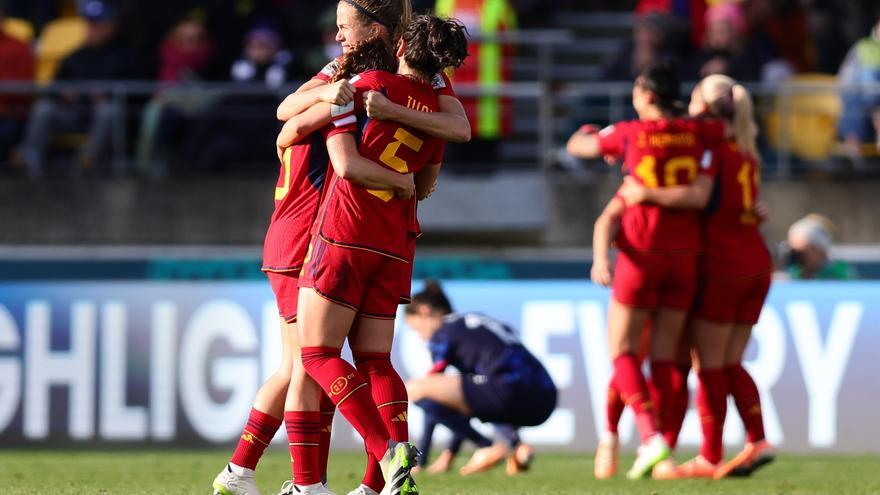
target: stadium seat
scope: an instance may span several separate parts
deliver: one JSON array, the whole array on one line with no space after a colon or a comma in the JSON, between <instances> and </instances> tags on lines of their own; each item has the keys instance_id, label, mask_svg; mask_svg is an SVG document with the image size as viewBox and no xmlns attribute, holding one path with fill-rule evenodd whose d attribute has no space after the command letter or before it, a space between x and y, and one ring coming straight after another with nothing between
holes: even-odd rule
<instances>
[{"instance_id":1,"label":"stadium seat","mask_svg":"<svg viewBox=\"0 0 880 495\"><path fill-rule=\"evenodd\" d=\"M27 20L16 18L7 18L3 21L2 28L3 32L9 36L25 43L30 44L34 38L34 29L31 23Z\"/></svg>"},{"instance_id":2,"label":"stadium seat","mask_svg":"<svg viewBox=\"0 0 880 495\"><path fill-rule=\"evenodd\" d=\"M827 159L832 151L836 138L836 127L841 111L841 104L837 90L836 76L821 74L806 74L793 77L779 87L779 92L770 104L770 112L766 115L764 130L768 141L774 148L779 149L783 131L787 133L788 145L792 154L798 158L810 161ZM787 113L783 107L786 103L784 95L790 91ZM803 89L810 91L799 91Z\"/></svg>"},{"instance_id":3,"label":"stadium seat","mask_svg":"<svg viewBox=\"0 0 880 495\"><path fill-rule=\"evenodd\" d=\"M37 64L36 75L37 82L48 83L53 79L63 58L82 46L86 39L87 25L83 18L63 18L52 21L45 26L38 40L36 51Z\"/></svg>"}]
</instances>

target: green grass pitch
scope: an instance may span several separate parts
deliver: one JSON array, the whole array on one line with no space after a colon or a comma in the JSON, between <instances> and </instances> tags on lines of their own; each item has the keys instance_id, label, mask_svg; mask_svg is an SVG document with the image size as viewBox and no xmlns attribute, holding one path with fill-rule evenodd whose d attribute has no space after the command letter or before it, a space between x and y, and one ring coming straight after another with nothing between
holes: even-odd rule
<instances>
[{"instance_id":1,"label":"green grass pitch","mask_svg":"<svg viewBox=\"0 0 880 495\"><path fill-rule=\"evenodd\" d=\"M417 478L424 495L481 494L615 494L671 495L676 494L763 494L786 495L813 494L880 494L880 456L783 455L752 478L720 481L630 482L622 478L600 482L592 478L592 459L586 456L538 453L532 471L516 477L507 477L501 467L488 473L463 478L455 474L432 476L421 474ZM211 481L228 459L229 451L155 450L0 450L0 494L211 494ZM364 460L361 454L341 453L331 457L331 487L343 495L359 483ZM263 494L276 494L289 470L286 453L278 448L268 453L259 466L257 480ZM622 467L627 467L632 457L624 457ZM466 460L464 455L459 458L459 464Z\"/></svg>"}]
</instances>

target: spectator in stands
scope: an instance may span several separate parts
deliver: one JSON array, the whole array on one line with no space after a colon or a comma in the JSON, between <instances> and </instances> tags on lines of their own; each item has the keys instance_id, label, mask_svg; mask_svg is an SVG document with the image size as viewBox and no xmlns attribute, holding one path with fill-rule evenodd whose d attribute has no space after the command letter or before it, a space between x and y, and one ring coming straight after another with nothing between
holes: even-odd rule
<instances>
[{"instance_id":1,"label":"spectator in stands","mask_svg":"<svg viewBox=\"0 0 880 495\"><path fill-rule=\"evenodd\" d=\"M79 153L78 162L84 169L90 169L108 153L115 134L121 125L123 108L120 101L101 91L92 91L88 95L74 91L65 91L60 98L52 96L40 98L32 108L23 140L15 155L15 160L27 167L28 176L37 177L43 174L46 156L56 135L65 131L69 132L89 128L88 138ZM63 60L56 77L61 82L122 80L131 78L134 73L134 62L127 47L120 41L115 8L101 0L88 0L83 4L81 13L88 22L86 44Z\"/></svg>"},{"instance_id":2,"label":"spectator in stands","mask_svg":"<svg viewBox=\"0 0 880 495\"><path fill-rule=\"evenodd\" d=\"M856 163L861 163L861 143L875 140L880 150L880 93L863 92L864 87L870 87L880 83L880 19L878 19L873 28L870 35L858 41L850 50L839 71L838 78L842 88L841 96L843 107L838 129L839 134L843 138L848 153Z\"/></svg>"},{"instance_id":3,"label":"spectator in stands","mask_svg":"<svg viewBox=\"0 0 880 495\"><path fill-rule=\"evenodd\" d=\"M810 214L791 225L788 232L788 240L789 256L787 270L790 277L796 279L847 280L857 278L857 274L854 268L843 260L832 260L828 257L833 240L830 232L831 224L829 220L823 216L815 214Z\"/></svg>"},{"instance_id":4,"label":"spectator in stands","mask_svg":"<svg viewBox=\"0 0 880 495\"><path fill-rule=\"evenodd\" d=\"M152 99L145 107L142 118L136 156L137 168L143 173L150 176L163 176L166 166L166 157L160 158L154 155L159 151L155 145L157 138L171 147L181 144L180 136L185 135L184 127L190 124L195 115L214 99L210 92L179 91L166 87ZM162 43L160 49L160 64L158 78L162 83L173 85L196 82L203 80L214 56L214 44L207 32L201 12L195 11L188 14L173 27Z\"/></svg>"},{"instance_id":5,"label":"spectator in stands","mask_svg":"<svg viewBox=\"0 0 880 495\"><path fill-rule=\"evenodd\" d=\"M499 35L517 29L517 17L515 7L509 0L436 0L435 11L437 15L457 18L466 26L470 39L468 50L469 55L462 66L454 71L451 77L455 85L474 83L481 89L490 89L511 80L511 63L514 52L512 44L502 42L497 39ZM446 151L448 165L444 168L464 173L487 173L492 171L497 160L499 140L510 133L512 126L512 103L510 98L500 96L460 97L471 126L473 136L469 143L456 145L451 143L447 144Z\"/></svg>"},{"instance_id":6,"label":"spectator in stands","mask_svg":"<svg viewBox=\"0 0 880 495\"><path fill-rule=\"evenodd\" d=\"M692 57L690 66L686 73L686 79L693 80L701 79L712 74L723 74L741 81L758 81L762 79L763 71L766 64L776 57L771 45L764 43L757 43L749 39L747 19L742 9L737 3L722 3L709 8L705 15L706 26L702 48Z\"/></svg>"},{"instance_id":7,"label":"spectator in stands","mask_svg":"<svg viewBox=\"0 0 880 495\"><path fill-rule=\"evenodd\" d=\"M196 170L227 170L238 164L257 162L273 163L275 136L277 132L277 122L265 116L273 115L277 102L275 95L268 91L263 94L232 94L222 98L199 116L188 147L191 165ZM273 91L289 80L294 55L283 47L280 35L270 27L262 26L253 29L246 35L242 56L231 65L230 74L232 82L245 86L262 85Z\"/></svg>"},{"instance_id":8,"label":"spectator in stands","mask_svg":"<svg viewBox=\"0 0 880 495\"><path fill-rule=\"evenodd\" d=\"M19 95L0 95L0 162L6 164L10 150L21 138L30 98ZM0 81L17 81L32 82L34 77L34 59L29 46L22 42L9 36L0 30ZM0 25L4 21L5 13L0 5Z\"/></svg>"},{"instance_id":9,"label":"spectator in stands","mask_svg":"<svg viewBox=\"0 0 880 495\"><path fill-rule=\"evenodd\" d=\"M602 79L608 81L630 81L634 79L646 69L654 64L664 60L671 60L676 67L678 63L681 34L685 31L679 20L667 14L655 10L638 16L634 26L632 39L622 46L610 63L604 69Z\"/></svg>"}]
</instances>

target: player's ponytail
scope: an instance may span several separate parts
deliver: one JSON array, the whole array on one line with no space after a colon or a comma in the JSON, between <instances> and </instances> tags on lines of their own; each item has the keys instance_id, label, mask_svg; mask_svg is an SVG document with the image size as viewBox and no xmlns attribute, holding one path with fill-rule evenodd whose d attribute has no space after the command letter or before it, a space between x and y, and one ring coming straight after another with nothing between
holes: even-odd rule
<instances>
[{"instance_id":1,"label":"player's ponytail","mask_svg":"<svg viewBox=\"0 0 880 495\"><path fill-rule=\"evenodd\" d=\"M753 106L749 92L742 85L736 84L732 87L732 94L734 110L733 124L734 128L734 132L738 147L741 151L747 153L756 159L759 155L756 142L757 132L757 126L755 123L753 113Z\"/></svg>"},{"instance_id":2,"label":"player's ponytail","mask_svg":"<svg viewBox=\"0 0 880 495\"><path fill-rule=\"evenodd\" d=\"M709 75L699 83L698 93L706 105L710 116L723 119L732 125L737 146L741 153L750 155L755 158L759 156L756 143L757 129L754 119L753 107L750 94L744 87L728 76L722 75Z\"/></svg>"},{"instance_id":3,"label":"player's ponytail","mask_svg":"<svg viewBox=\"0 0 880 495\"><path fill-rule=\"evenodd\" d=\"M444 19L431 15L419 15L414 17L412 21L404 31L403 38L405 45L404 59L409 67L429 81L435 74L448 67L459 68L468 55L467 50L468 41L466 28L461 22L455 19Z\"/></svg>"},{"instance_id":4,"label":"player's ponytail","mask_svg":"<svg viewBox=\"0 0 880 495\"><path fill-rule=\"evenodd\" d=\"M406 306L405 310L407 314L416 314L419 306L424 305L432 310L440 312L442 314L447 314L452 313L452 307L439 282L432 280L426 280L423 289L412 297L412 302Z\"/></svg>"},{"instance_id":5,"label":"player's ponytail","mask_svg":"<svg viewBox=\"0 0 880 495\"><path fill-rule=\"evenodd\" d=\"M332 79L332 82L350 78L356 74L370 70L381 70L393 73L397 71L398 61L393 55L391 47L383 37L376 36L358 43L349 51L343 55L336 73Z\"/></svg>"}]
</instances>

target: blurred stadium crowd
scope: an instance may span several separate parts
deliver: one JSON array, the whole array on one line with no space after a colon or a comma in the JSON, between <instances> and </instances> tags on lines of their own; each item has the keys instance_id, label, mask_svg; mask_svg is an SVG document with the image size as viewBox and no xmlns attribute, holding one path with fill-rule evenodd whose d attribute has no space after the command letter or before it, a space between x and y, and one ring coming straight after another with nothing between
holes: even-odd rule
<instances>
[{"instance_id":1,"label":"blurred stadium crowd","mask_svg":"<svg viewBox=\"0 0 880 495\"><path fill-rule=\"evenodd\" d=\"M48 174L149 175L249 172L274 173L275 104L338 54L333 0L187 0L125 1L97 0L6 0L0 4L0 164L5 175L37 178ZM537 110L502 89L497 114L484 115L466 101L496 83L545 82L553 88L610 81L628 90L636 73L661 58L675 61L683 80L693 81L712 73L723 73L758 87L764 127L763 149L770 155L783 148L787 157L813 168L871 173L878 148L877 129L880 125L880 7L873 1L791 0L646 0L615 2L608 0L538 2L534 0L419 0L412 2L416 12L434 9L463 19L477 43L468 64L454 77L474 127L474 141L463 149L449 148L447 171L493 171L494 163L521 160L522 150L535 148L534 127L548 128L547 120L538 121ZM627 104L616 111L601 90L574 92L576 103L570 106L554 100L560 136L582 121L606 122L630 115ZM479 63L479 43L503 43L494 74ZM527 155L532 168L548 151L542 149ZM456 167L456 162L483 161L484 167ZM504 12L489 21L490 12Z\"/></svg>"}]
</instances>

